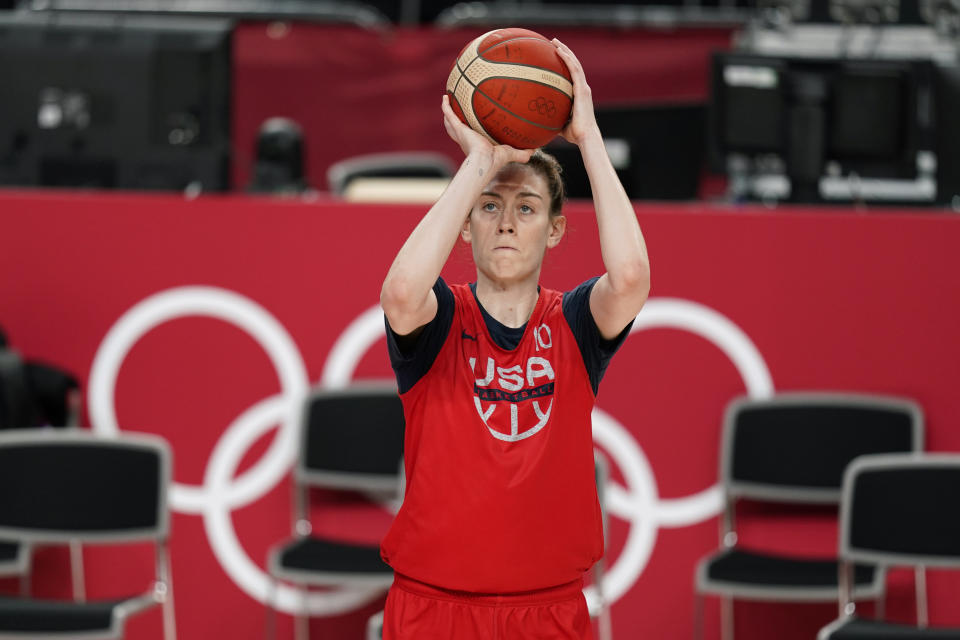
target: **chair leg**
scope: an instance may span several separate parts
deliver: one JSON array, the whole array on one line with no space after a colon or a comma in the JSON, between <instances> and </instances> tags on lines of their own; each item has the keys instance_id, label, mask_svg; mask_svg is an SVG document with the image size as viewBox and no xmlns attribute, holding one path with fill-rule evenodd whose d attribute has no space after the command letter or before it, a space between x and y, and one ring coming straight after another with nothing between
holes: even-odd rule
<instances>
[{"instance_id":1,"label":"chair leg","mask_svg":"<svg viewBox=\"0 0 960 640\"><path fill-rule=\"evenodd\" d=\"M175 616L173 608L173 602L169 600L165 600L162 604L163 626L163 630L164 640L176 640L176 635Z\"/></svg>"},{"instance_id":2,"label":"chair leg","mask_svg":"<svg viewBox=\"0 0 960 640\"><path fill-rule=\"evenodd\" d=\"M705 596L697 590L694 593L693 618L693 640L703 640L704 636L704 602Z\"/></svg>"},{"instance_id":3,"label":"chair leg","mask_svg":"<svg viewBox=\"0 0 960 640\"><path fill-rule=\"evenodd\" d=\"M724 595L721 599L721 640L734 640L735 621L734 618L734 601L732 597Z\"/></svg>"},{"instance_id":4,"label":"chair leg","mask_svg":"<svg viewBox=\"0 0 960 640\"><path fill-rule=\"evenodd\" d=\"M921 628L926 628L929 622L928 613L928 601L927 596L925 567L919 564L915 569L915 585L917 626Z\"/></svg>"},{"instance_id":5,"label":"chair leg","mask_svg":"<svg viewBox=\"0 0 960 640\"><path fill-rule=\"evenodd\" d=\"M608 604L604 604L601 610L598 627L599 627L599 640L613 640L612 631L612 624L610 608Z\"/></svg>"},{"instance_id":6,"label":"chair leg","mask_svg":"<svg viewBox=\"0 0 960 640\"><path fill-rule=\"evenodd\" d=\"M154 589L160 588L162 597L161 605L163 620L163 632L164 640L176 640L177 635L175 613L173 587L171 577L171 569L167 546L167 542L163 541L156 546L156 562L158 569L158 580Z\"/></svg>"},{"instance_id":7,"label":"chair leg","mask_svg":"<svg viewBox=\"0 0 960 640\"><path fill-rule=\"evenodd\" d=\"M610 605L607 601L604 589L605 565L605 560L602 556L595 564L593 568L595 587L599 603L600 609L598 613L598 640L612 640L612 623Z\"/></svg>"},{"instance_id":8,"label":"chair leg","mask_svg":"<svg viewBox=\"0 0 960 640\"><path fill-rule=\"evenodd\" d=\"M71 567L71 576L74 601L81 603L86 602L85 587L85 579L83 563L83 554L82 547L79 542L72 539L69 543L69 551Z\"/></svg>"},{"instance_id":9,"label":"chair leg","mask_svg":"<svg viewBox=\"0 0 960 640\"><path fill-rule=\"evenodd\" d=\"M267 640L276 640L276 619L277 621L276 605L277 581L272 578L269 582L266 601L265 622L265 636Z\"/></svg>"},{"instance_id":10,"label":"chair leg","mask_svg":"<svg viewBox=\"0 0 960 640\"><path fill-rule=\"evenodd\" d=\"M307 606L308 588L305 587L300 589L301 601L301 611L294 616L294 636L295 640L309 640L309 619L307 611Z\"/></svg>"}]
</instances>

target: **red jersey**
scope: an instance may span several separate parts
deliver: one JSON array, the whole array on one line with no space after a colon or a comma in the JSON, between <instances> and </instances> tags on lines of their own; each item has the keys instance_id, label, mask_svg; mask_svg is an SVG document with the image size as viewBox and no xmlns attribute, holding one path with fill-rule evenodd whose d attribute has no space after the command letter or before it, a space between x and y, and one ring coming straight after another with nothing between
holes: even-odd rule
<instances>
[{"instance_id":1,"label":"red jersey","mask_svg":"<svg viewBox=\"0 0 960 640\"><path fill-rule=\"evenodd\" d=\"M564 315L561 292L543 289L516 349L506 350L493 342L474 294L467 285L451 286L455 302L451 326L429 370L401 395L406 421L405 448L406 491L403 504L382 545L383 559L399 573L442 588L482 593L511 593L545 588L577 580L603 554L602 524L595 483L591 417L595 394L576 339Z\"/></svg>"}]
</instances>

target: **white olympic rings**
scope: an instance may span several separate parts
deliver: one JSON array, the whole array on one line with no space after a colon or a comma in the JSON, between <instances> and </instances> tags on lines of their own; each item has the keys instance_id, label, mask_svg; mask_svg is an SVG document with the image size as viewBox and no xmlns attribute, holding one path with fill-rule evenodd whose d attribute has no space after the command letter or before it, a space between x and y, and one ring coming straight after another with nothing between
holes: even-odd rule
<instances>
[{"instance_id":1,"label":"white olympic rings","mask_svg":"<svg viewBox=\"0 0 960 640\"><path fill-rule=\"evenodd\" d=\"M114 324L99 347L91 370L88 398L94 430L107 436L119 433L113 400L119 369L128 352L143 335L163 323L176 318L197 315L214 317L232 323L249 333L266 351L279 374L282 393L254 404L229 425L212 451L201 487L173 484L171 508L182 513L202 514L210 544L220 564L235 583L252 598L265 603L269 597L280 611L330 616L360 607L383 593L376 589L344 588L312 592L305 599L298 589L279 584L271 596L272 580L247 554L237 538L230 511L256 500L275 486L289 470L296 454L296 418L310 384L300 352L282 325L259 305L231 291L210 287L182 287L158 293L135 305ZM717 485L685 498L659 499L653 471L632 434L611 416L597 407L593 413L594 438L619 466L627 485L625 489L612 482L607 491L609 511L631 524L625 546L605 577L605 597L611 603L628 591L642 572L652 552L659 527L679 527L699 522L718 513L723 502ZM697 334L719 347L736 366L751 397L769 397L774 388L764 360L748 337L730 320L710 308L687 300L650 298L634 324L631 334L654 327L676 328ZM362 357L384 334L381 308L374 306L357 317L337 339L325 363L319 384L333 389L348 386ZM233 479L240 461L251 445L278 423L282 426L266 454L246 472ZM587 588L588 601L597 599L594 589Z\"/></svg>"}]
</instances>

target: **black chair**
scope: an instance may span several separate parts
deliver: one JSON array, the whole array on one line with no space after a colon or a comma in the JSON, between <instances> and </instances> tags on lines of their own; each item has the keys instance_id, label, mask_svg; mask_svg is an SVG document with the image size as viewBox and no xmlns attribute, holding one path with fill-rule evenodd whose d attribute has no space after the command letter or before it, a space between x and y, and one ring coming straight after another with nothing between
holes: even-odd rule
<instances>
[{"instance_id":1,"label":"black chair","mask_svg":"<svg viewBox=\"0 0 960 640\"><path fill-rule=\"evenodd\" d=\"M835 557L815 559L762 551L739 544L735 524L736 502L742 498L760 503L839 505L842 475L850 461L863 454L919 451L922 447L922 412L914 402L889 397L831 393L783 393L766 400L739 399L730 404L726 412L720 463L720 479L725 495L725 508L721 523L721 550L700 561L695 580L695 636L703 637L703 595L721 596L721 637L729 640L734 636L733 599L797 602L832 602L838 598L837 561ZM871 565L856 566L854 592L857 598L875 598L882 607L883 574Z\"/></svg>"},{"instance_id":2,"label":"black chair","mask_svg":"<svg viewBox=\"0 0 960 640\"><path fill-rule=\"evenodd\" d=\"M167 544L170 518L166 498L171 466L169 446L157 437L124 435L110 440L74 430L57 431L13 430L0 433L0 536L30 544L70 544L74 549L81 543L113 544L150 541L156 545L155 576L148 590L125 598L102 601L56 601L23 597L0 597L0 638L63 637L122 638L127 618L159 604L163 607L164 640L176 638ZM82 576L74 575L74 584L82 589Z\"/></svg>"},{"instance_id":3,"label":"black chair","mask_svg":"<svg viewBox=\"0 0 960 640\"><path fill-rule=\"evenodd\" d=\"M402 498L403 480L402 463L404 432L404 414L395 384L364 384L338 390L317 390L306 400L301 418L302 440L293 475L294 487L294 537L272 548L268 556L267 566L272 578L296 584L307 590L310 585L323 586L344 585L387 589L393 580L393 570L382 561L378 544L361 544L311 535L309 512L311 488L366 492L379 499ZM295 632L298 638L308 637L306 617L298 616ZM273 600L269 603L269 635L275 635Z\"/></svg>"},{"instance_id":4,"label":"black chair","mask_svg":"<svg viewBox=\"0 0 960 640\"><path fill-rule=\"evenodd\" d=\"M845 474L841 506L840 565L840 617L819 632L817 640L913 640L938 639L960 640L960 628L929 628L924 567L960 568L960 511L956 508L960 500L960 454L925 454L921 455L875 455L861 457L852 463ZM915 568L917 625L899 624L857 617L850 591L850 570L854 562L873 563L888 567L911 566Z\"/></svg>"}]
</instances>

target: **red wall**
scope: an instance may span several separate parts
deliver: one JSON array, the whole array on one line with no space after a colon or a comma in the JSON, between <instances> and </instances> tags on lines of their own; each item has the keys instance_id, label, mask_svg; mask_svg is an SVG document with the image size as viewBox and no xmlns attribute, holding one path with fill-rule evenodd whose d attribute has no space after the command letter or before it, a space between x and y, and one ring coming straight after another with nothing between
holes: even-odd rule
<instances>
[{"instance_id":1,"label":"red wall","mask_svg":"<svg viewBox=\"0 0 960 640\"><path fill-rule=\"evenodd\" d=\"M691 631L693 567L717 542L715 486L721 414L726 403L747 390L747 384L723 349L699 332L675 328L683 320L742 332L738 353L757 366L752 390L826 389L896 394L916 399L926 412L928 448L960 452L956 385L960 378L960 342L956 334L960 312L960 219L913 210L876 212L637 205L638 216L649 244L653 275L652 296L637 329L614 360L601 387L597 405L608 418L597 441L614 462L615 494L610 548L613 574L624 592L612 608L617 637L688 638ZM0 254L0 322L23 355L52 362L77 373L87 394L89 421L102 431L108 421L93 408L114 388L116 418L125 430L160 433L173 445L176 483L215 486L218 461L260 470L270 438L256 436L282 419L281 383L269 356L251 335L226 320L195 315L164 320L132 341L113 384L94 390L94 360L130 321L130 309L163 292L174 305L189 302L179 287L208 287L181 314L215 302L207 313L228 313L236 303L238 323L254 322L283 362L288 388L337 379L335 346L352 342L345 329L377 303L380 282L396 250L425 208L236 198L24 193L0 192L4 249ZM171 546L180 639L261 638L265 612L259 600L241 589L242 574L256 574L269 547L289 533L290 501L288 477L265 474L246 485L252 491L232 509L208 494L206 520L182 495L175 503ZM572 202L568 238L548 255L544 285L565 289L602 270L591 206ZM736 609L741 638L809 638L835 614L832 605L745 604ZM103 548L86 551L90 597L145 587L150 557L135 549L120 581L112 579L113 558ZM751 529L743 537L766 548L799 543L807 552L829 552L836 542L832 528L790 524L777 530ZM390 521L388 513L344 506L316 526L349 536L377 538ZM50 596L70 593L62 550L39 550L34 590ZM314 631L355 638L381 599L339 615L314 618ZM360 341L356 377L386 377L390 371L375 309L369 350ZM958 583L947 575L931 577L932 621L960 623L953 599ZM895 617L910 619L912 590L902 577L895 579L887 610ZM132 621L131 639L158 638L158 613ZM445 275L454 281L471 278L470 255L458 249ZM232 519L239 556L221 556L230 542L223 515ZM344 593L317 597L312 606L327 611ZM708 608L708 637L716 637L716 607ZM280 619L281 637L290 637L290 617ZM7 579L0 587L13 592L17 584ZM265 412L238 421L251 408Z\"/></svg>"}]
</instances>

